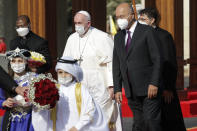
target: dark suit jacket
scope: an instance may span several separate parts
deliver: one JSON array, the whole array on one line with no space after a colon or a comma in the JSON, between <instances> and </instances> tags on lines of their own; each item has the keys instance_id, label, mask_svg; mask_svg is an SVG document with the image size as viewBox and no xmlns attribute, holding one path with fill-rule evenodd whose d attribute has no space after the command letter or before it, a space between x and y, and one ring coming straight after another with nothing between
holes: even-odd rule
<instances>
[{"instance_id":1,"label":"dark suit jacket","mask_svg":"<svg viewBox=\"0 0 197 131\"><path fill-rule=\"evenodd\" d=\"M8 92L12 92L13 91L12 88L17 86L17 83L10 77L12 76L10 76L5 72L1 66L0 67L0 87Z\"/></svg>"},{"instance_id":2,"label":"dark suit jacket","mask_svg":"<svg viewBox=\"0 0 197 131\"><path fill-rule=\"evenodd\" d=\"M158 46L159 41L158 37L154 37L156 36L155 30L151 27L144 25L138 23L133 34L130 46L127 54L125 47L125 39L126 31L122 30L115 35L114 41L113 62L113 73L114 89L115 93L118 92L122 91L122 82L125 89L125 93L127 97L132 97L133 95L138 96L147 96L148 88L149 84L155 85L155 86L159 87L160 85L161 57L160 52Z\"/></svg>"},{"instance_id":3,"label":"dark suit jacket","mask_svg":"<svg viewBox=\"0 0 197 131\"><path fill-rule=\"evenodd\" d=\"M48 71L51 67L52 62L51 61L51 57L49 52L48 43L47 41L30 31L26 37L26 39L21 38L23 37L18 36L10 42L10 50L13 50L17 48L17 47L22 49L26 49L30 51L34 51L42 54L45 58L47 63L42 66L38 68L37 69L37 73L44 73Z\"/></svg>"},{"instance_id":4,"label":"dark suit jacket","mask_svg":"<svg viewBox=\"0 0 197 131\"><path fill-rule=\"evenodd\" d=\"M176 90L176 86L177 70L178 70L177 67L176 54L176 50L174 42L172 37L170 33L169 32L158 27L155 28L156 32L161 42L161 44L160 44L163 54L163 67L162 76L163 84L163 88L169 90Z\"/></svg>"},{"instance_id":5,"label":"dark suit jacket","mask_svg":"<svg viewBox=\"0 0 197 131\"><path fill-rule=\"evenodd\" d=\"M163 61L162 80L163 81L162 88L165 90L171 90L173 93L174 98L172 100L170 104L166 103L163 98L162 100L162 104L161 108L162 112L161 114L162 122L162 126L163 130L168 131L172 131L176 130L181 131L186 131L180 105L180 103L176 90L176 86L177 70L176 51L175 45L172 37L170 33L165 30L162 29L158 27L155 30L161 42L161 47L163 54Z\"/></svg>"}]
</instances>

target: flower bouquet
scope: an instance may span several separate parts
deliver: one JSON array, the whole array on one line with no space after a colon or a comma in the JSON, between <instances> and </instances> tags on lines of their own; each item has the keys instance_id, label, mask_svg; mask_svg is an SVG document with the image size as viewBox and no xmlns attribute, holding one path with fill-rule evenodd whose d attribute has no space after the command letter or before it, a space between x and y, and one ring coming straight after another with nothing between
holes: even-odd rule
<instances>
[{"instance_id":1,"label":"flower bouquet","mask_svg":"<svg viewBox=\"0 0 197 131\"><path fill-rule=\"evenodd\" d=\"M37 111L48 109L55 107L56 103L59 99L59 92L57 87L56 80L53 79L51 74L46 74L48 75L42 74L39 75L31 80L28 93L24 95L28 96L28 101L30 101L34 106Z\"/></svg>"},{"instance_id":2,"label":"flower bouquet","mask_svg":"<svg viewBox=\"0 0 197 131\"><path fill-rule=\"evenodd\" d=\"M31 54L31 56L29 60L28 59L28 63L29 67L37 67L41 66L46 63L45 57L41 54L37 52L30 52Z\"/></svg>"}]
</instances>

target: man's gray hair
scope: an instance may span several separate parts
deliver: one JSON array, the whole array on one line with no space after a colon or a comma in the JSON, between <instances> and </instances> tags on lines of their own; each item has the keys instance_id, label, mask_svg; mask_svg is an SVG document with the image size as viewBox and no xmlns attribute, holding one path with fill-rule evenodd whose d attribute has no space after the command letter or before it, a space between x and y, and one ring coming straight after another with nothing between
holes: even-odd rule
<instances>
[{"instance_id":1,"label":"man's gray hair","mask_svg":"<svg viewBox=\"0 0 197 131\"><path fill-rule=\"evenodd\" d=\"M75 14L82 14L86 16L88 21L91 21L91 17L89 13L86 11L83 10L79 11Z\"/></svg>"}]
</instances>

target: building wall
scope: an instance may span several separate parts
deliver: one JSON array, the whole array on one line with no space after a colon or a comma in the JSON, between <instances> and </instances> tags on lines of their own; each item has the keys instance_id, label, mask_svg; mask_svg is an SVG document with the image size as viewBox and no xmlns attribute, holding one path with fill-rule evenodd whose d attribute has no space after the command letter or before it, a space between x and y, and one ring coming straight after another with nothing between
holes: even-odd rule
<instances>
[{"instance_id":1,"label":"building wall","mask_svg":"<svg viewBox=\"0 0 197 131\"><path fill-rule=\"evenodd\" d=\"M17 15L17 0L0 0L0 37L4 37L5 39L5 41L7 45L7 49L9 49L9 43L11 39L13 39L16 34L15 27L15 23Z\"/></svg>"},{"instance_id":2,"label":"building wall","mask_svg":"<svg viewBox=\"0 0 197 131\"><path fill-rule=\"evenodd\" d=\"M183 13L184 17L184 58L185 60L189 58L190 56L190 38L189 40L190 36L190 26L189 22L190 24L190 20L189 5L189 0L185 0L182 2L184 2L183 6L184 14ZM187 66L184 66L184 79L185 77L184 83L184 87L188 87L189 85L189 65L185 65Z\"/></svg>"},{"instance_id":3,"label":"building wall","mask_svg":"<svg viewBox=\"0 0 197 131\"><path fill-rule=\"evenodd\" d=\"M65 46L68 36L67 33L68 35L68 30L73 28L71 27L73 26L68 27L68 13L72 13L71 12L67 12L67 0L58 0L57 3L57 53L58 57L61 57L63 53Z\"/></svg>"}]
</instances>

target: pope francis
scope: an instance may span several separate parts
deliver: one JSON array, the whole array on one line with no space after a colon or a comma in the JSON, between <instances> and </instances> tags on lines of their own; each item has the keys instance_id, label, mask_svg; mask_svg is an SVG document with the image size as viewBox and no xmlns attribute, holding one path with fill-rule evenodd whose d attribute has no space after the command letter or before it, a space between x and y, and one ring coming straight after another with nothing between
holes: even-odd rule
<instances>
[{"instance_id":1,"label":"pope francis","mask_svg":"<svg viewBox=\"0 0 197 131\"><path fill-rule=\"evenodd\" d=\"M75 28L76 33L71 34L67 41L63 56L69 56L79 61L79 64L82 69L84 73L84 78L82 82L88 89L89 92L95 101L102 109L105 114L105 116L109 122L110 128L114 128L113 130L122 131L120 119L120 113L115 113L113 112L119 110L117 104L112 100L113 96L113 91L112 68L112 62L113 42L112 38L106 33L91 26L91 19L90 14L86 11L80 11L75 14L74 20Z\"/></svg>"}]
</instances>

